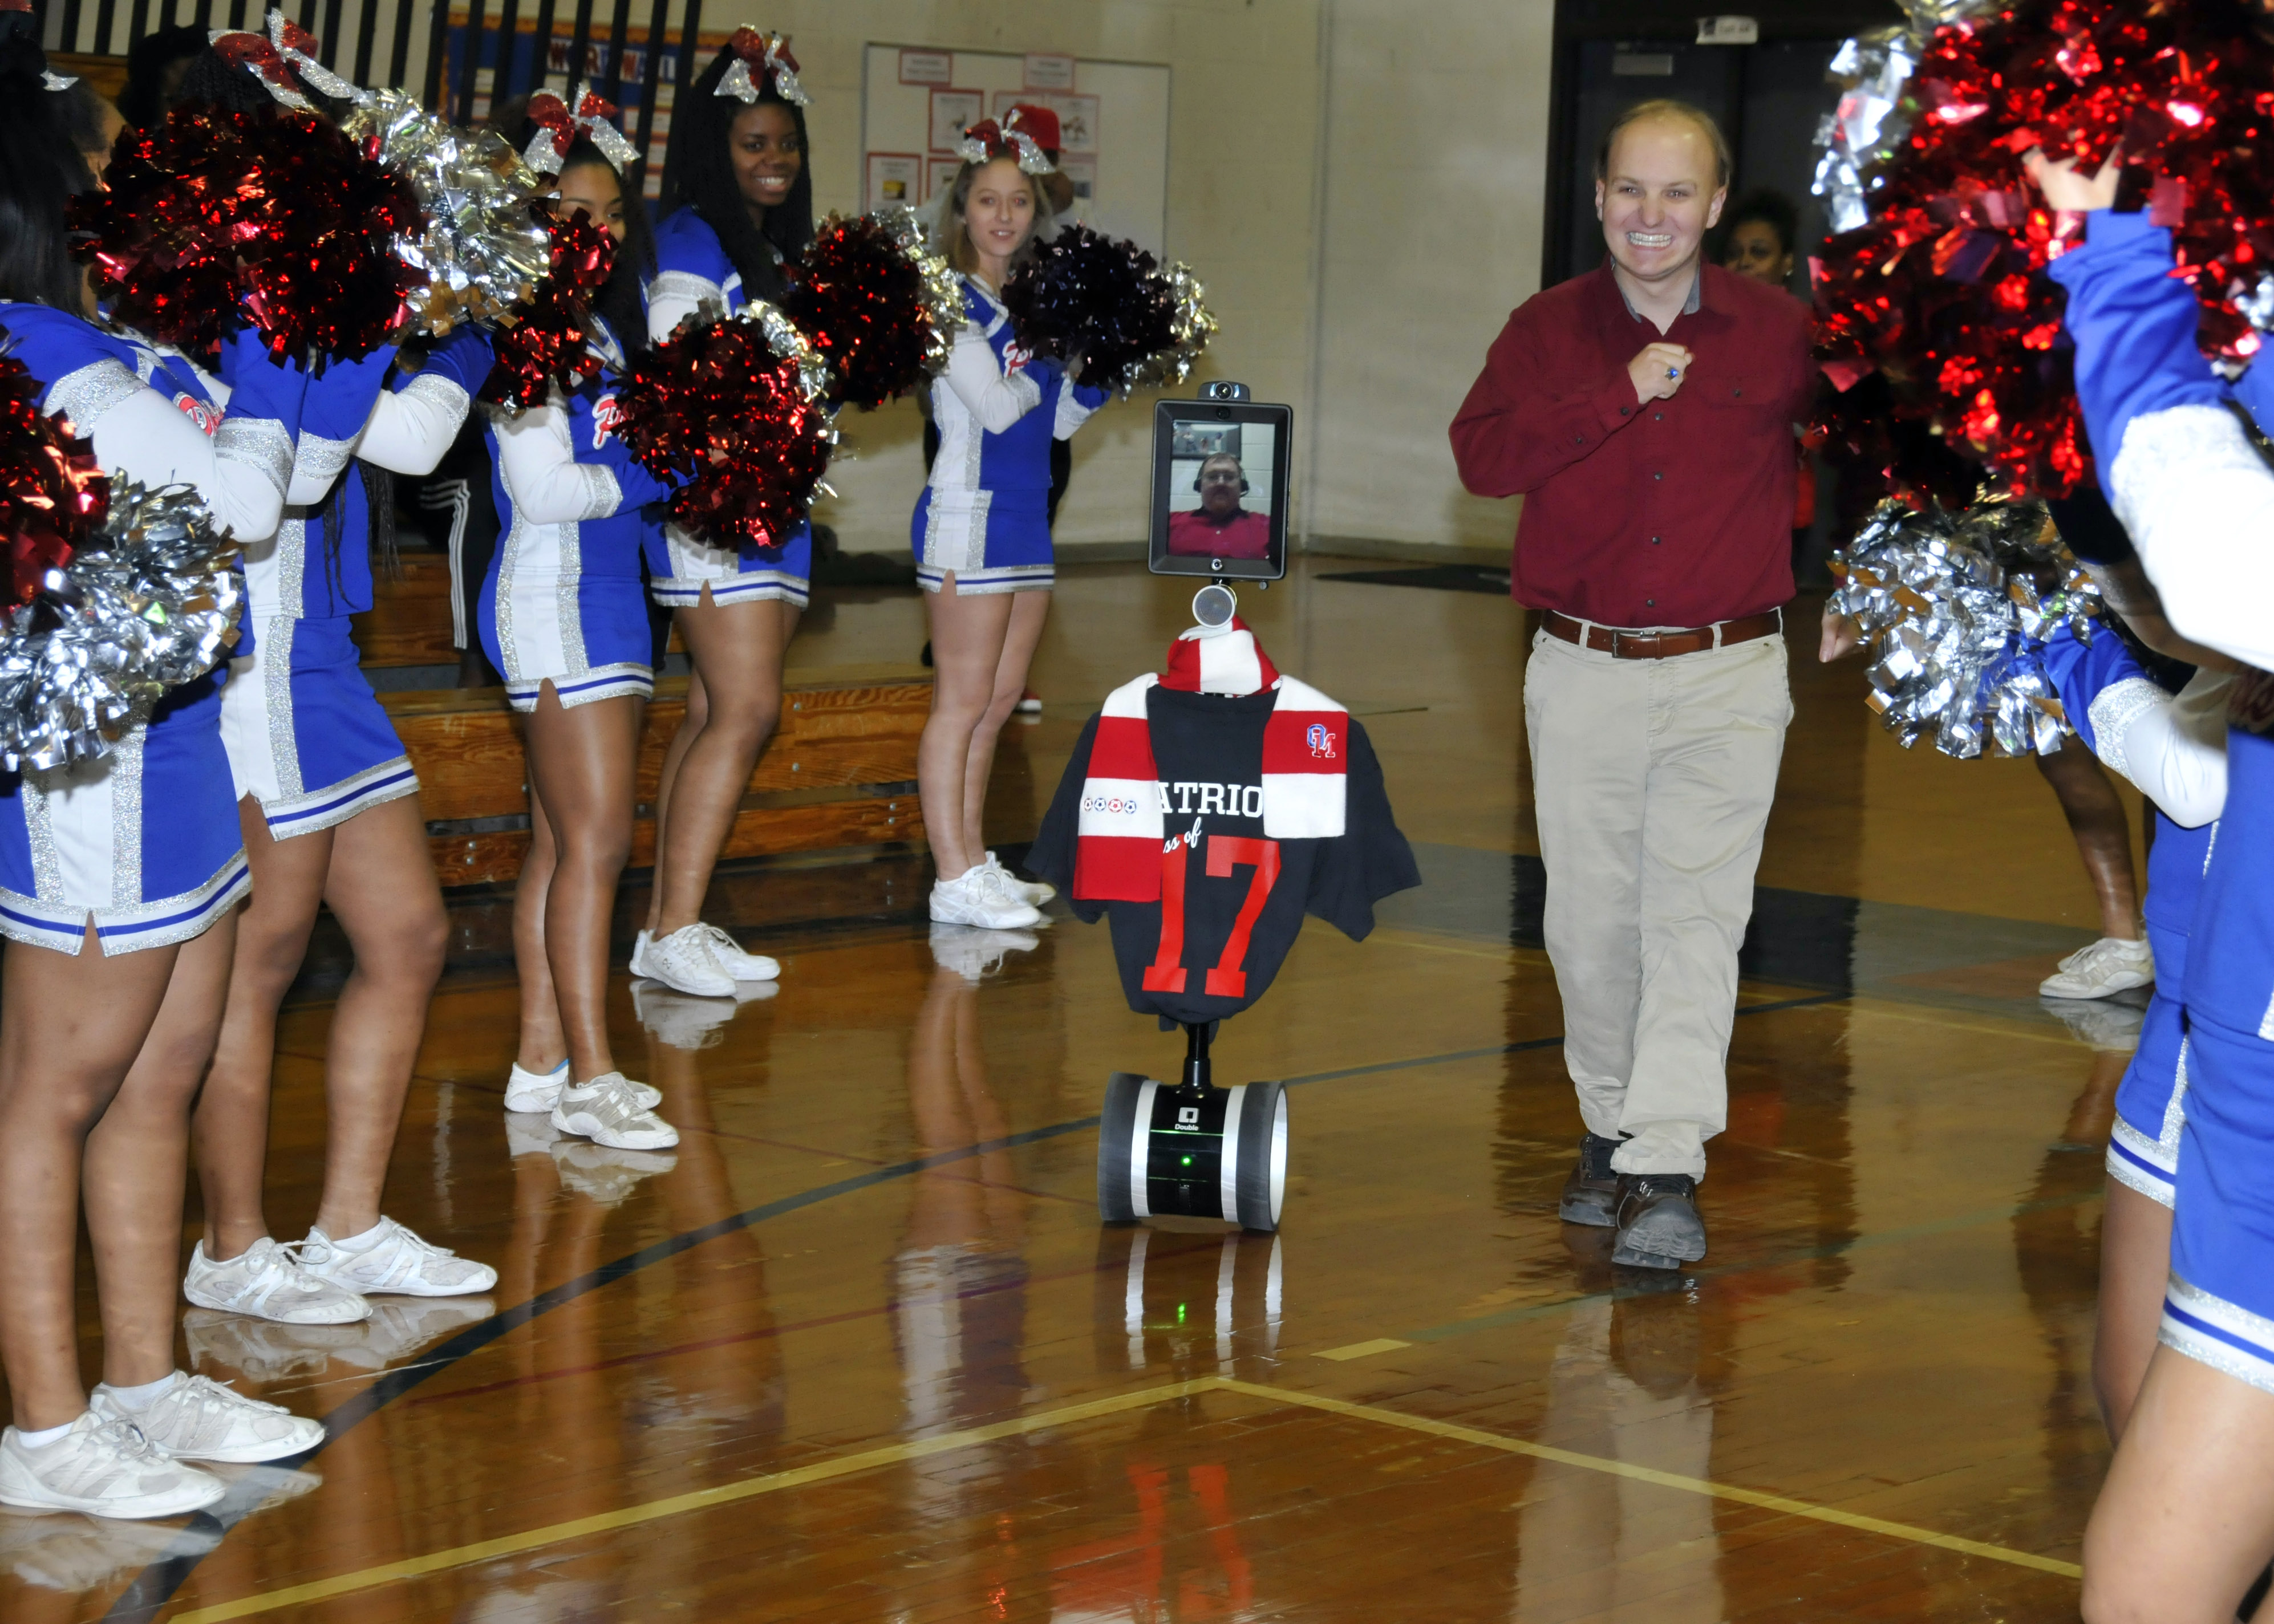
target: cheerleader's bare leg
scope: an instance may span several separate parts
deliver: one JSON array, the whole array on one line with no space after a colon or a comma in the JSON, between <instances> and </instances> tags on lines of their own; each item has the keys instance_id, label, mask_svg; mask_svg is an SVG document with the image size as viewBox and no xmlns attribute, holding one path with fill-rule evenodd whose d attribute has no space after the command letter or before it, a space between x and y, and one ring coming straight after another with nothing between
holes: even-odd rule
<instances>
[{"instance_id":1,"label":"cheerleader's bare leg","mask_svg":"<svg viewBox=\"0 0 2274 1624\"><path fill-rule=\"evenodd\" d=\"M316 1227L333 1237L361 1235L379 1222L380 1197L433 987L442 966L448 923L415 796L373 805L339 825L281 840L272 838L255 801L241 802L254 896L240 923L222 1034L196 1116L196 1149L207 1218L207 1253L216 1261L236 1257L268 1233L262 1198L277 1014L305 957L320 902L329 902L349 940L355 963L335 1004L327 1049L326 1175Z\"/></svg>"},{"instance_id":2,"label":"cheerleader's bare leg","mask_svg":"<svg viewBox=\"0 0 2274 1624\"><path fill-rule=\"evenodd\" d=\"M181 1218L188 1165L192 1107L215 1049L230 985L237 920L234 909L178 951L160 1008L124 1080L86 1141L83 1199L96 1270L104 1335L104 1380L115 1387L138 1386L163 1379L175 1370L174 1341L181 1262Z\"/></svg>"},{"instance_id":3,"label":"cheerleader's bare leg","mask_svg":"<svg viewBox=\"0 0 2274 1624\"><path fill-rule=\"evenodd\" d=\"M2170 1266L2172 1209L2112 1178L2107 1184L2101 1238L2100 1293L2093 1365L2095 1390L2112 1440L2121 1441L2156 1349Z\"/></svg>"},{"instance_id":4,"label":"cheerleader's bare leg","mask_svg":"<svg viewBox=\"0 0 2274 1624\"><path fill-rule=\"evenodd\" d=\"M2274 1395L2165 1346L2157 1347L2086 1533L2082 1614L2088 1624L2228 1624L2274 1547Z\"/></svg>"},{"instance_id":5,"label":"cheerleader's bare leg","mask_svg":"<svg viewBox=\"0 0 2274 1624\"><path fill-rule=\"evenodd\" d=\"M715 605L706 583L698 605L679 609L676 618L695 668L686 716L666 759L657 804L657 858L648 928L659 938L698 922L716 861L729 835L757 762L772 735L779 716L785 652L801 616L797 606L778 599Z\"/></svg>"},{"instance_id":6,"label":"cheerleader's bare leg","mask_svg":"<svg viewBox=\"0 0 2274 1624\"><path fill-rule=\"evenodd\" d=\"M182 948L169 946L105 958L91 930L77 957L13 942L0 953L0 1243L11 1260L10 1289L0 1307L0 1349L17 1426L34 1431L68 1425L87 1408L79 1370L73 1278L82 1177L91 1135L117 1094L155 1022ZM169 1231L163 1312L170 1346L177 1229ZM225 922L199 940L230 940ZM178 1224L178 1200L166 1216Z\"/></svg>"},{"instance_id":7,"label":"cheerleader's bare leg","mask_svg":"<svg viewBox=\"0 0 2274 1624\"><path fill-rule=\"evenodd\" d=\"M527 719L525 738L535 821L541 813L547 851L541 866L534 846L516 894L516 936L523 991L523 1067L551 1070L565 1049L573 1086L615 1071L606 1026L609 935L617 885L631 849L635 769L643 702L621 696L565 708L549 680ZM537 1052L555 1031L561 1050ZM535 974L541 963L550 982Z\"/></svg>"},{"instance_id":8,"label":"cheerleader's bare leg","mask_svg":"<svg viewBox=\"0 0 2274 1624\"><path fill-rule=\"evenodd\" d=\"M1043 590L1012 593L1010 620L988 703L972 738L966 770L963 827L966 849L983 861L986 850L983 814L996 745L1026 688L1028 672L1047 619L1052 594Z\"/></svg>"}]
</instances>

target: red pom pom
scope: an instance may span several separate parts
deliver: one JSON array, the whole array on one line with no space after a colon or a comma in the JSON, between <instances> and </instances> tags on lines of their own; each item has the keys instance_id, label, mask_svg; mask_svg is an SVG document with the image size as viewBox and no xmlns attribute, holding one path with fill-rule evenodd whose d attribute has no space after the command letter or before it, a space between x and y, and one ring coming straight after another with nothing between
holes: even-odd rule
<instances>
[{"instance_id":1,"label":"red pom pom","mask_svg":"<svg viewBox=\"0 0 2274 1624\"><path fill-rule=\"evenodd\" d=\"M924 246L920 229L908 210L893 210L883 214L828 218L792 273L792 289L781 305L829 365L832 374L831 401L870 409L913 390L944 366L963 315L960 294L953 273Z\"/></svg>"},{"instance_id":2,"label":"red pom pom","mask_svg":"<svg viewBox=\"0 0 2274 1624\"><path fill-rule=\"evenodd\" d=\"M2206 352L2240 358L2256 351L2260 338L2236 308L2274 262L2274 192L2265 153L2274 120L2274 51L2253 31L2248 8L2218 3L2147 8L2103 0L2029 0L1995 15L1946 25L1927 40L1907 90L1911 126L1869 192L1871 222L1827 243L1818 268L1818 354L1836 382L1883 372L1885 390L1850 389L1832 400L1824 422L1834 441L1873 459L1895 485L1964 505L1948 462L1907 452L1889 438L1886 410L1986 464L2014 492L2066 495L2091 471L2059 324L2065 296L2043 271L2060 248L2059 224L2026 180L2021 161L2034 147L2097 167L2120 141L2127 169L2119 207L2142 206L2172 226L2180 263L2204 305L2200 337Z\"/></svg>"},{"instance_id":3,"label":"red pom pom","mask_svg":"<svg viewBox=\"0 0 2274 1624\"><path fill-rule=\"evenodd\" d=\"M278 106L247 114L199 107L177 108L158 127L124 139L109 169L106 187L72 200L71 223L93 237L79 252L94 259L95 289L118 322L194 355L209 354L227 334L250 319L274 355L306 362L320 356L360 357L384 342L402 320L404 296L425 279L395 252L395 238L421 231L422 214L408 184L369 159L320 117Z\"/></svg>"},{"instance_id":4,"label":"red pom pom","mask_svg":"<svg viewBox=\"0 0 2274 1624\"><path fill-rule=\"evenodd\" d=\"M758 301L727 319L703 326L689 325L639 357L617 399L620 433L628 447L658 478L693 477L669 500L669 517L689 531L718 540L779 547L804 523L836 438L824 404L824 365L796 328L772 306Z\"/></svg>"},{"instance_id":5,"label":"red pom pom","mask_svg":"<svg viewBox=\"0 0 2274 1624\"><path fill-rule=\"evenodd\" d=\"M67 568L76 549L102 523L109 506L109 482L95 462L90 442L76 437L64 417L42 415L36 404L41 385L17 359L0 355L0 532L7 538L8 604L18 606L30 601L47 571Z\"/></svg>"},{"instance_id":6,"label":"red pom pom","mask_svg":"<svg viewBox=\"0 0 2274 1624\"><path fill-rule=\"evenodd\" d=\"M478 395L482 401L521 409L544 402L554 380L571 392L599 378L603 365L587 346L587 329L596 293L608 282L617 247L607 231L581 214L553 212L539 204L537 208L551 236L550 271L539 282L530 304L516 310L511 326L501 323L493 334L494 364Z\"/></svg>"}]
</instances>

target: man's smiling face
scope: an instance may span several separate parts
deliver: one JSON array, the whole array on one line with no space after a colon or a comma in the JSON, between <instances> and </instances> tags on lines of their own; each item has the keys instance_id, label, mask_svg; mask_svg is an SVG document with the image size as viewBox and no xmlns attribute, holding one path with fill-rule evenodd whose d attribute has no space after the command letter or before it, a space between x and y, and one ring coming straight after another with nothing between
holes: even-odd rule
<instances>
[{"instance_id":1,"label":"man's smiling face","mask_svg":"<svg viewBox=\"0 0 2274 1624\"><path fill-rule=\"evenodd\" d=\"M1700 255L1705 232L1718 220L1727 191L1717 181L1714 147L1706 132L1686 117L1645 117L1620 132L1609 154L1605 177L1597 183L1597 207L1609 252L1622 270L1638 282L1689 281Z\"/></svg>"}]
</instances>

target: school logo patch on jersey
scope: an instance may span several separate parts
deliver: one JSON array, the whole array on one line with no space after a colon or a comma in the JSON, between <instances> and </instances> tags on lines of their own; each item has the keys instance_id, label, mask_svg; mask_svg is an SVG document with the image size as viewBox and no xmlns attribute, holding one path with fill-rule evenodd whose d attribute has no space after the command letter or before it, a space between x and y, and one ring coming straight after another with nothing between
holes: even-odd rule
<instances>
[{"instance_id":1,"label":"school logo patch on jersey","mask_svg":"<svg viewBox=\"0 0 2274 1624\"><path fill-rule=\"evenodd\" d=\"M1336 759L1335 735L1323 723L1313 722L1306 730L1306 741L1312 757L1330 760Z\"/></svg>"},{"instance_id":2,"label":"school logo patch on jersey","mask_svg":"<svg viewBox=\"0 0 2274 1624\"><path fill-rule=\"evenodd\" d=\"M605 396L595 404L592 414L593 430L593 449L598 450L620 430L624 414L615 396Z\"/></svg>"},{"instance_id":3,"label":"school logo patch on jersey","mask_svg":"<svg viewBox=\"0 0 2274 1624\"><path fill-rule=\"evenodd\" d=\"M208 438L215 433L223 417L222 411L208 402L203 402L185 391L176 394L174 402Z\"/></svg>"}]
</instances>

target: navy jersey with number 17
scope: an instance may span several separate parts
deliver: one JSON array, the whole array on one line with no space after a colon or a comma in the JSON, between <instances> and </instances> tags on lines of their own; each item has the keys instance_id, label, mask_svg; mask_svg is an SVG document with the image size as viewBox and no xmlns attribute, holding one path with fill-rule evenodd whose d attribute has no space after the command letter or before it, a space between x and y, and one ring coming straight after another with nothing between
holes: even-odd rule
<instances>
[{"instance_id":1,"label":"navy jersey with number 17","mask_svg":"<svg viewBox=\"0 0 2274 1624\"><path fill-rule=\"evenodd\" d=\"M1105 914L1130 1007L1180 1022L1208 1023L1244 1010L1269 987L1308 913L1358 940L1370 933L1376 900L1421 883L1411 849L1394 820L1379 764L1362 726L1349 721L1344 833L1334 838L1270 839L1263 832L1264 732L1277 698L1271 691L1231 696L1154 686L1146 694L1147 720L1166 818L1159 901L1102 901L1072 897L1081 798L1099 724L1093 717L1081 735L1028 861L1031 869L1067 892L1077 916L1088 923Z\"/></svg>"}]
</instances>

